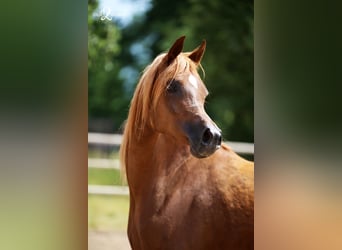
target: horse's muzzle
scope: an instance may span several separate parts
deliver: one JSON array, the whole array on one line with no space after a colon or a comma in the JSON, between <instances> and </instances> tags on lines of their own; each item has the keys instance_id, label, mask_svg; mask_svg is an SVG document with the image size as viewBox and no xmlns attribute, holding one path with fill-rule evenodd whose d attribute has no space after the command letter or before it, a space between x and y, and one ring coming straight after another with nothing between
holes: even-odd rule
<instances>
[{"instance_id":1,"label":"horse's muzzle","mask_svg":"<svg viewBox=\"0 0 342 250\"><path fill-rule=\"evenodd\" d=\"M222 141L221 131L215 126L201 126L200 125L201 129L197 128L195 128L190 131L189 130L188 136L190 143L190 152L191 150L192 155L198 158L203 158L207 157L211 155L218 149L219 149Z\"/></svg>"}]
</instances>

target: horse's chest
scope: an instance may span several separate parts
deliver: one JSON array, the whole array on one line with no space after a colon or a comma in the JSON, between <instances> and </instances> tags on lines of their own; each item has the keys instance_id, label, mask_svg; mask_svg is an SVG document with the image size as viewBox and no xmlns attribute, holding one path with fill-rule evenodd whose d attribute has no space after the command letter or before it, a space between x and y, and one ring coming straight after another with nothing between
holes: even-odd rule
<instances>
[{"instance_id":1,"label":"horse's chest","mask_svg":"<svg viewBox=\"0 0 342 250\"><path fill-rule=\"evenodd\" d=\"M177 246L172 245L171 249L189 249L184 244L190 244L193 236L197 238L207 234L207 231L210 218L210 207L213 205L212 200L205 191L199 194L194 195L192 190L181 189L171 194L165 195L161 201L156 201L153 207L150 203L146 203L139 216L139 231L141 237L146 244L151 244L148 249L155 249L151 246L158 246L162 245L165 247L166 241L170 244L177 244ZM188 242L184 242L184 238L186 235L189 240Z\"/></svg>"}]
</instances>

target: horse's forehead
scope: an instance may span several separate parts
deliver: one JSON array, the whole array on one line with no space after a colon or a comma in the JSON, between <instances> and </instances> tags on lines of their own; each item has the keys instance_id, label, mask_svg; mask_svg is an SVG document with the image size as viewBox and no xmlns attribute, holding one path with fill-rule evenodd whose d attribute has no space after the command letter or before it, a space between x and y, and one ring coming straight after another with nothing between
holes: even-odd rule
<instances>
[{"instance_id":1,"label":"horse's forehead","mask_svg":"<svg viewBox=\"0 0 342 250\"><path fill-rule=\"evenodd\" d=\"M198 89L198 81L196 77L192 74L189 74L188 79L188 80L192 86L196 89Z\"/></svg>"},{"instance_id":2,"label":"horse's forehead","mask_svg":"<svg viewBox=\"0 0 342 250\"><path fill-rule=\"evenodd\" d=\"M183 81L182 79L183 84L189 84L195 92L193 93L201 93L201 95L205 96L208 94L208 90L206 88L204 84L198 75L195 73L190 72L189 74L183 75Z\"/></svg>"}]
</instances>

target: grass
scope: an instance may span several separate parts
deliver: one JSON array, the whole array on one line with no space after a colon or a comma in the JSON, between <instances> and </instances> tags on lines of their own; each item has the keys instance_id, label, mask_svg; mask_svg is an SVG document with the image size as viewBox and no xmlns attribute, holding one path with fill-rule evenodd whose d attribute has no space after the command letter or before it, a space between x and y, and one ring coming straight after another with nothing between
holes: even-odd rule
<instances>
[{"instance_id":1,"label":"grass","mask_svg":"<svg viewBox=\"0 0 342 250\"><path fill-rule=\"evenodd\" d=\"M88 184L95 185L123 185L120 174L120 170L114 169L103 169L93 168L89 168L88 171Z\"/></svg>"},{"instance_id":2,"label":"grass","mask_svg":"<svg viewBox=\"0 0 342 250\"><path fill-rule=\"evenodd\" d=\"M114 196L88 195L88 229L105 230L126 230L127 226L129 205L129 197Z\"/></svg>"},{"instance_id":3,"label":"grass","mask_svg":"<svg viewBox=\"0 0 342 250\"><path fill-rule=\"evenodd\" d=\"M128 220L129 200L128 196L97 195L88 195L88 228L95 230L126 230ZM88 168L88 185L123 185L120 174L120 170L114 169L110 169ZM88 156L92 158L99 158L103 157L108 158L118 158L118 153L114 151L108 154L100 151L93 150L89 152Z\"/></svg>"},{"instance_id":4,"label":"grass","mask_svg":"<svg viewBox=\"0 0 342 250\"><path fill-rule=\"evenodd\" d=\"M88 158L104 158L115 159L119 159L119 154L118 150L113 150L111 149L106 151L102 150L90 149L88 147Z\"/></svg>"}]
</instances>

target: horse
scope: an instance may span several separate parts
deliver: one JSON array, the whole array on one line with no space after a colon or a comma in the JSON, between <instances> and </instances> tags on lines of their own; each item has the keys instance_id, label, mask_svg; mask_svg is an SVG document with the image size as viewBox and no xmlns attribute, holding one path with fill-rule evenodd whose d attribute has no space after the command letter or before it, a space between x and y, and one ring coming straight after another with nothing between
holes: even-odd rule
<instances>
[{"instance_id":1,"label":"horse","mask_svg":"<svg viewBox=\"0 0 342 250\"><path fill-rule=\"evenodd\" d=\"M124 130L122 144L120 150L120 161L129 188L130 202L127 232L130 244L133 250L150 250L161 249L165 250L238 249L253 249L254 245L254 163L241 158L232 149L222 142L221 131L204 110L204 104L208 91L198 73L198 67L203 69L200 63L206 48L205 40L191 52L182 52L185 36L176 40L167 53L162 53L144 70L135 90L130 106Z\"/></svg>"}]
</instances>

